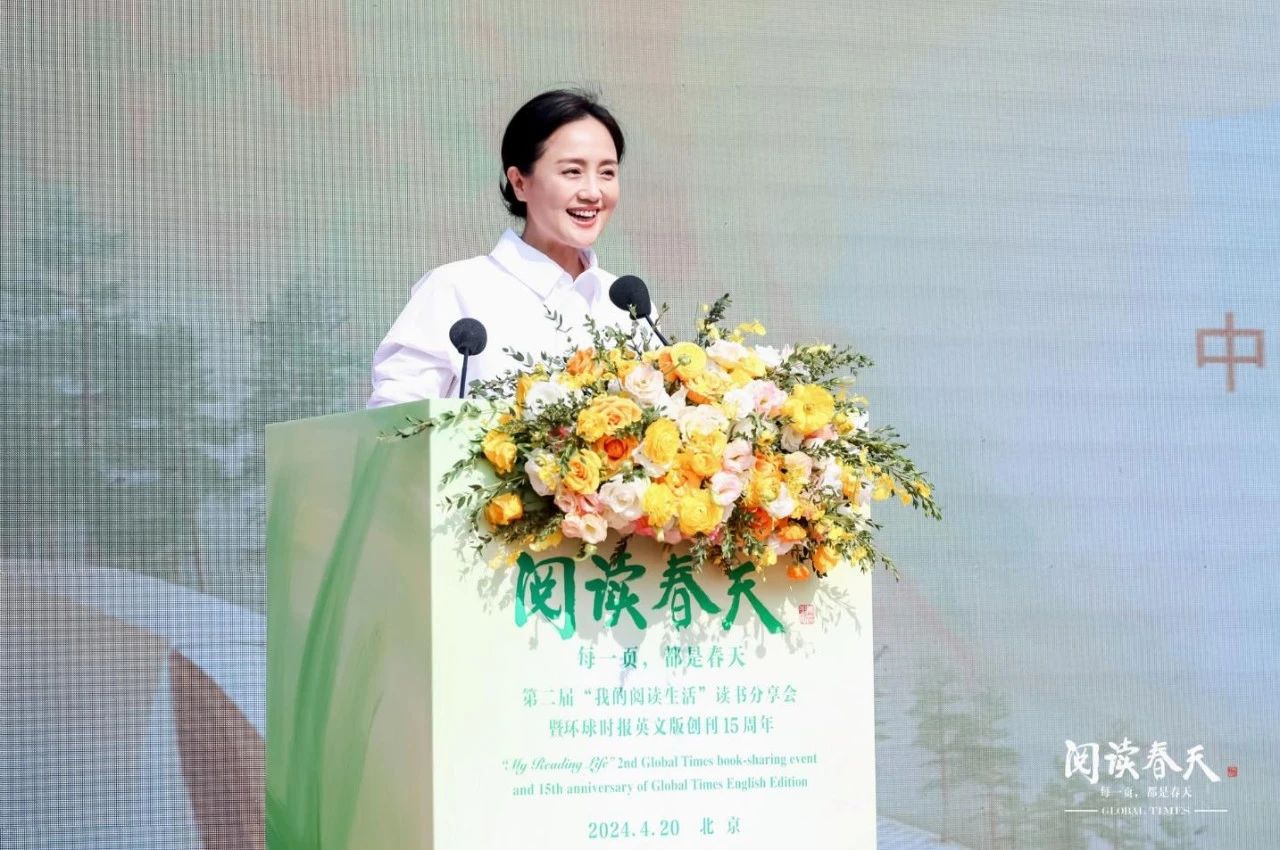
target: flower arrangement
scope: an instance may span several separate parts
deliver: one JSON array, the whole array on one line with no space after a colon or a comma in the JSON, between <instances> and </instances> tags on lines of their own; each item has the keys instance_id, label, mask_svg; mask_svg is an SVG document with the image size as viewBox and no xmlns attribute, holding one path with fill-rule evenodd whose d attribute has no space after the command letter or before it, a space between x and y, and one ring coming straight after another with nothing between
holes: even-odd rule
<instances>
[{"instance_id":1,"label":"flower arrangement","mask_svg":"<svg viewBox=\"0 0 1280 850\"><path fill-rule=\"evenodd\" d=\"M895 498L940 519L929 482L916 468L892 428L868 429L866 399L848 392L854 376L871 361L850 349L829 345L775 347L749 344L747 338L765 334L758 321L721 329L728 296L705 308L696 339L658 347L645 330L637 338L619 329L591 327L593 345L533 363L513 352L529 368L474 385L463 412L436 422L413 420L400 436L461 418L489 416L466 457L445 475L448 480L476 467L491 469L493 478L446 500L448 509L468 511L482 547L496 537L509 545L539 552L573 538L590 554L614 531L622 547L635 534L669 544L685 542L696 564L736 565L749 560L762 570L783 563L791 580L823 576L844 560L868 571L877 563L895 569L875 543L871 503Z\"/></svg>"}]
</instances>

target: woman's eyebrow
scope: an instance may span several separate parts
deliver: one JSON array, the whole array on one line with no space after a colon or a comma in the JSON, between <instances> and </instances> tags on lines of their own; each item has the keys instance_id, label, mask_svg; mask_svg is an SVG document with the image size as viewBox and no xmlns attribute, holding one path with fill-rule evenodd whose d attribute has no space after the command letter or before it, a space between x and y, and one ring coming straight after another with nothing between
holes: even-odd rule
<instances>
[{"instance_id":1,"label":"woman's eyebrow","mask_svg":"<svg viewBox=\"0 0 1280 850\"><path fill-rule=\"evenodd\" d=\"M585 166L588 162L584 159L580 158L564 158L557 160L557 164L575 164ZM617 160L610 159L600 161L599 165L618 165Z\"/></svg>"}]
</instances>

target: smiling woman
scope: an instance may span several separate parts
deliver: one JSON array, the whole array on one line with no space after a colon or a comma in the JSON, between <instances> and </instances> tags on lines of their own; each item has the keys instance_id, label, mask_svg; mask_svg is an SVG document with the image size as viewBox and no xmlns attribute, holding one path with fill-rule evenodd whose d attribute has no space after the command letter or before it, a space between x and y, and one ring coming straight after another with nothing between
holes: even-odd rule
<instances>
[{"instance_id":1,"label":"smiling woman","mask_svg":"<svg viewBox=\"0 0 1280 850\"><path fill-rule=\"evenodd\" d=\"M600 325L630 326L631 317L610 302L607 291L615 276L600 268L592 248L620 199L619 169L625 148L623 133L611 113L591 96L577 91L555 90L538 95L519 109L509 122L502 140L502 194L510 214L525 221L521 236L508 228L490 254L444 265L430 272L414 286L410 300L374 354L370 407L459 394L462 359L449 342L449 328L460 318L475 318L484 325L493 344L468 360L468 381L483 380L521 366L504 348L530 355L529 363L543 352L562 352L568 341L585 344L588 318ZM551 313L558 315L558 322L543 317Z\"/></svg>"}]
</instances>

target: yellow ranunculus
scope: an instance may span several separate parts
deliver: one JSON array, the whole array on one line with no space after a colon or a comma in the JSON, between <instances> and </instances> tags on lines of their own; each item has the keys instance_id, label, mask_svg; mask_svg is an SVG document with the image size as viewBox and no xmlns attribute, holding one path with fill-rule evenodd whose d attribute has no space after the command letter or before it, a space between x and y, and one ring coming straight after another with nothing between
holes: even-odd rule
<instances>
[{"instance_id":1,"label":"yellow ranunculus","mask_svg":"<svg viewBox=\"0 0 1280 850\"><path fill-rule=\"evenodd\" d=\"M673 375L683 382L687 382L705 371L707 363L707 353L697 344L690 342L679 342L661 351L658 360L659 368L668 379Z\"/></svg>"},{"instance_id":2,"label":"yellow ranunculus","mask_svg":"<svg viewBox=\"0 0 1280 850\"><path fill-rule=\"evenodd\" d=\"M839 556L837 551L827 546L820 546L815 549L812 558L814 567L819 575L825 575L839 563Z\"/></svg>"},{"instance_id":3,"label":"yellow ranunculus","mask_svg":"<svg viewBox=\"0 0 1280 850\"><path fill-rule=\"evenodd\" d=\"M755 468L751 474L744 492L744 506L749 507L761 507L768 504L778 498L782 482L782 478L778 464L773 458L758 457Z\"/></svg>"},{"instance_id":4,"label":"yellow ranunculus","mask_svg":"<svg viewBox=\"0 0 1280 850\"><path fill-rule=\"evenodd\" d=\"M708 534L719 524L722 514L720 506L715 503L711 491L704 489L688 490L680 497L678 505L678 525L682 535Z\"/></svg>"},{"instance_id":5,"label":"yellow ranunculus","mask_svg":"<svg viewBox=\"0 0 1280 850\"><path fill-rule=\"evenodd\" d=\"M675 494L667 484L655 482L645 489L642 501L642 507L650 526L656 529L664 527L676 516L678 506Z\"/></svg>"},{"instance_id":6,"label":"yellow ranunculus","mask_svg":"<svg viewBox=\"0 0 1280 850\"><path fill-rule=\"evenodd\" d=\"M612 435L640 420L642 413L638 405L630 399L612 395L604 395L597 397L579 413L576 426L576 433L586 442L593 443L606 435Z\"/></svg>"},{"instance_id":7,"label":"yellow ranunculus","mask_svg":"<svg viewBox=\"0 0 1280 850\"><path fill-rule=\"evenodd\" d=\"M645 432L642 448L644 455L655 464L662 466L667 466L674 462L675 458L681 447L681 440L678 426L672 419L660 418L649 425Z\"/></svg>"},{"instance_id":8,"label":"yellow ranunculus","mask_svg":"<svg viewBox=\"0 0 1280 850\"><path fill-rule=\"evenodd\" d=\"M591 450L582 450L571 456L562 479L563 486L576 493L594 493L600 485L600 473L603 465L601 457Z\"/></svg>"},{"instance_id":9,"label":"yellow ranunculus","mask_svg":"<svg viewBox=\"0 0 1280 850\"><path fill-rule=\"evenodd\" d=\"M495 527L505 526L523 517L523 504L518 493L513 492L501 493L490 501L485 509L486 519Z\"/></svg>"},{"instance_id":10,"label":"yellow ranunculus","mask_svg":"<svg viewBox=\"0 0 1280 850\"><path fill-rule=\"evenodd\" d=\"M834 414L834 398L825 388L814 384L803 384L795 387L781 408L782 415L791 420L792 427L806 436L813 434L831 422Z\"/></svg>"},{"instance_id":11,"label":"yellow ranunculus","mask_svg":"<svg viewBox=\"0 0 1280 850\"><path fill-rule=\"evenodd\" d=\"M720 470L727 441L727 436L719 430L710 432L696 432L691 434L686 450L678 454L678 468L701 479L709 478Z\"/></svg>"},{"instance_id":12,"label":"yellow ranunculus","mask_svg":"<svg viewBox=\"0 0 1280 850\"><path fill-rule=\"evenodd\" d=\"M510 472L513 468L517 453L516 446L510 435L499 430L492 430L487 433L482 442L482 451L485 457L500 475L504 475Z\"/></svg>"}]
</instances>

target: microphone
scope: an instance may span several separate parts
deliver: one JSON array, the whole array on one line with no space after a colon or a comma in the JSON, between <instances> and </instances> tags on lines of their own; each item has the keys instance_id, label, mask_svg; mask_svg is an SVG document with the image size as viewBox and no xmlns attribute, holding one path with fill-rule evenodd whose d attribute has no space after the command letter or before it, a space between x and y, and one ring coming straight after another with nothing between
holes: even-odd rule
<instances>
[{"instance_id":1,"label":"microphone","mask_svg":"<svg viewBox=\"0 0 1280 850\"><path fill-rule=\"evenodd\" d=\"M663 345L670 344L657 327L651 315L652 306L649 292L645 283L636 275L623 275L615 280L608 291L613 304L629 314L646 320Z\"/></svg>"},{"instance_id":2,"label":"microphone","mask_svg":"<svg viewBox=\"0 0 1280 850\"><path fill-rule=\"evenodd\" d=\"M469 356L478 355L484 350L487 344L487 333L483 324L477 320L470 318L461 318L450 327L449 334L449 341L463 357L460 381L459 398L465 398L467 367Z\"/></svg>"}]
</instances>

